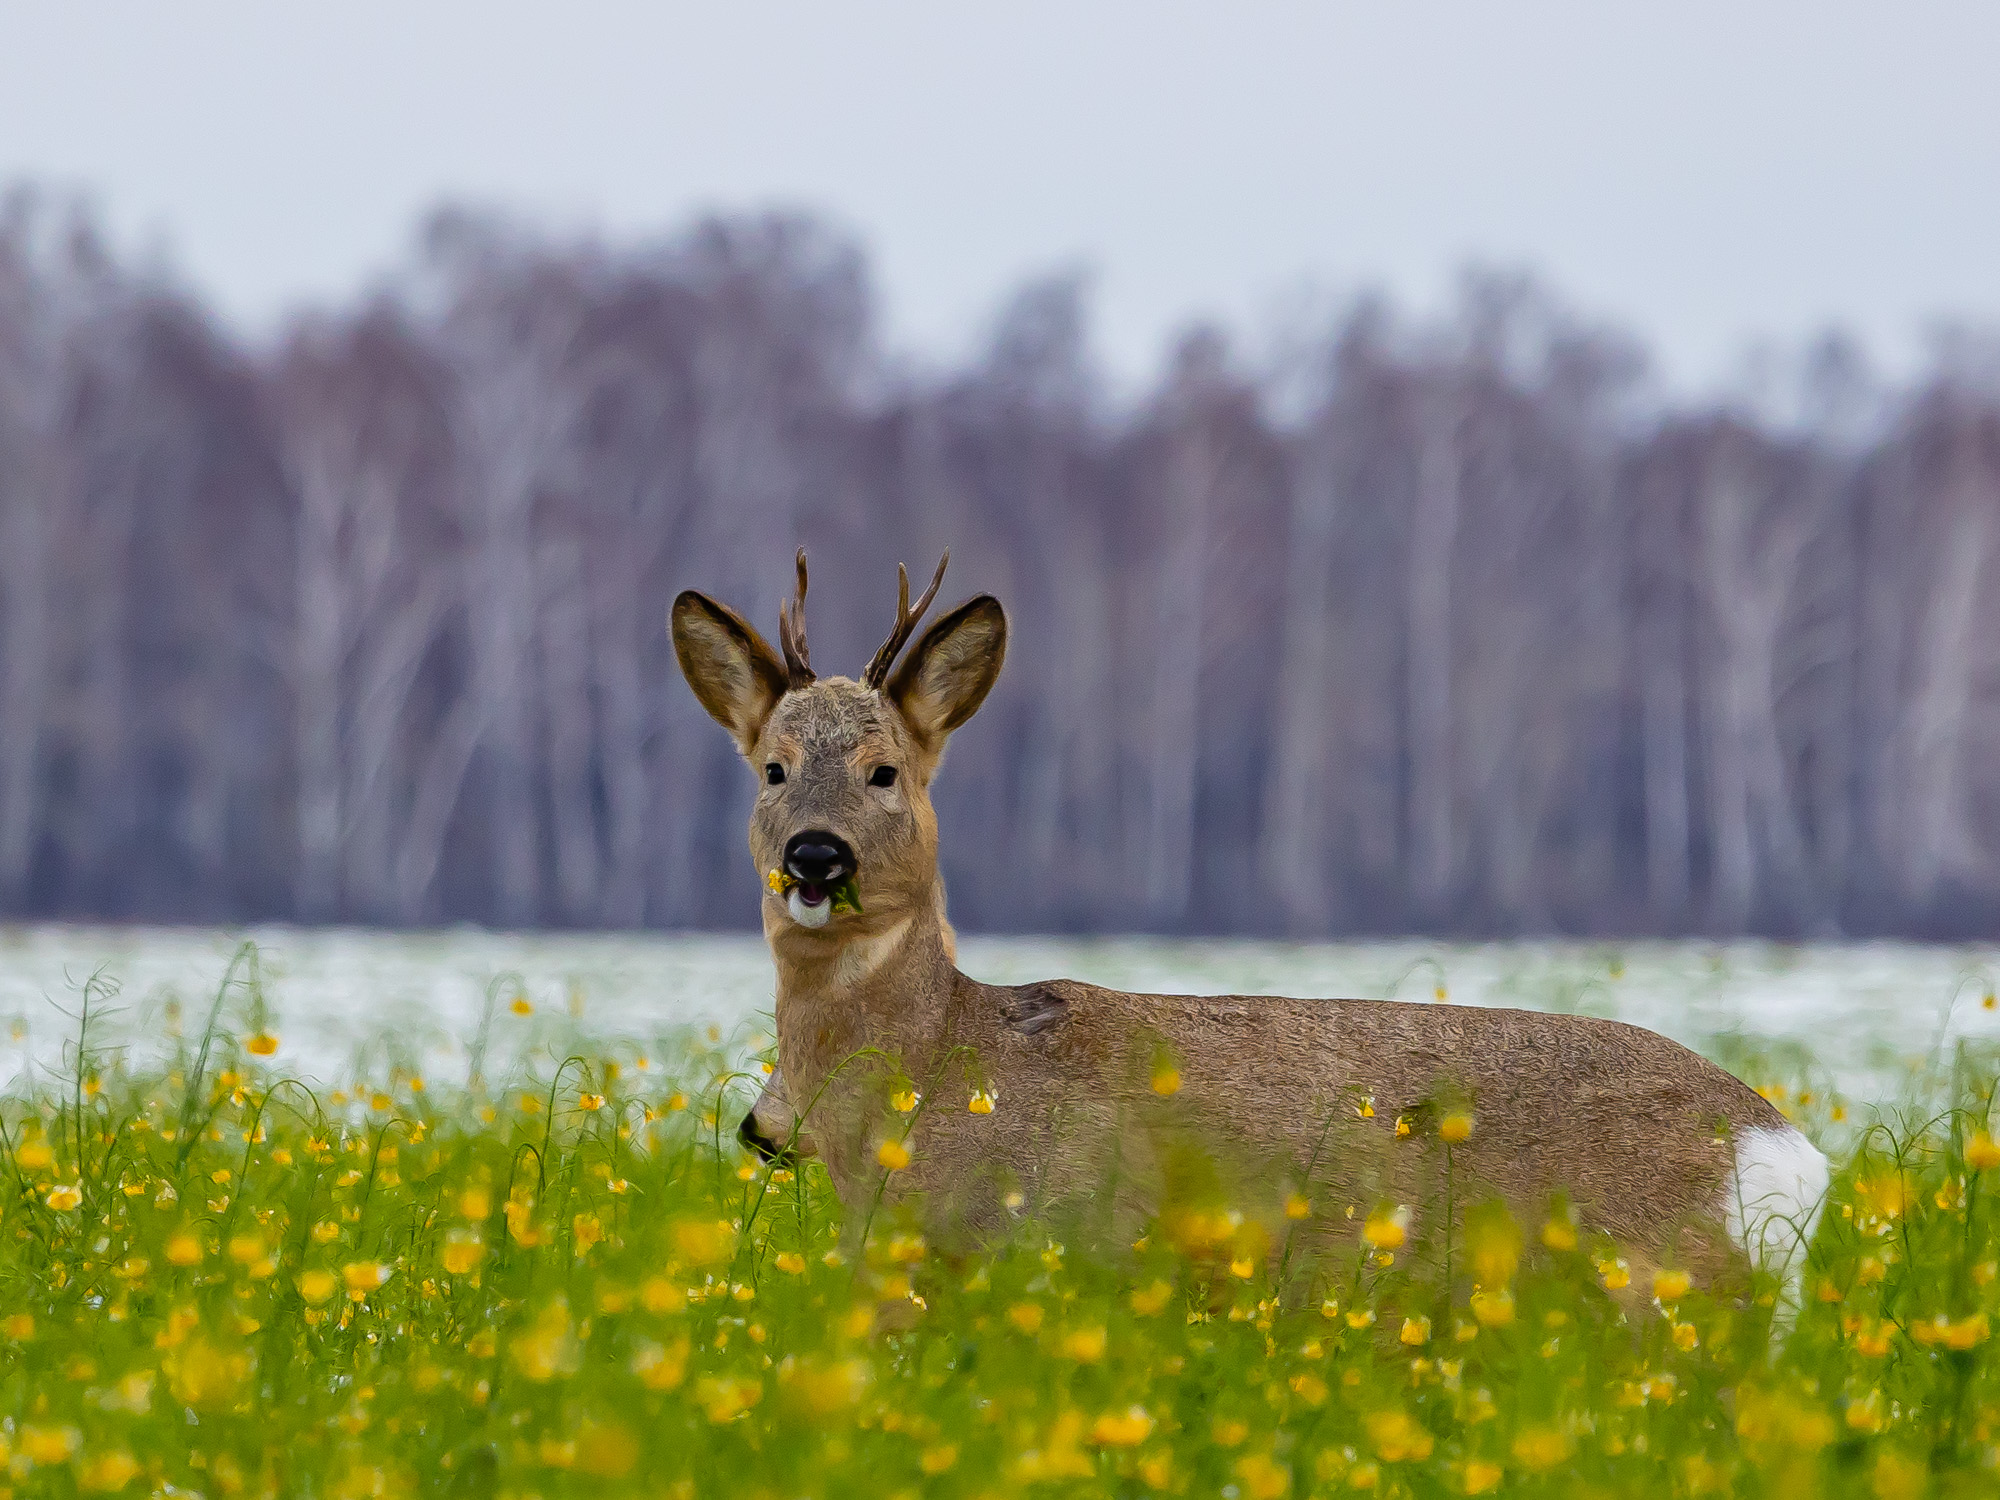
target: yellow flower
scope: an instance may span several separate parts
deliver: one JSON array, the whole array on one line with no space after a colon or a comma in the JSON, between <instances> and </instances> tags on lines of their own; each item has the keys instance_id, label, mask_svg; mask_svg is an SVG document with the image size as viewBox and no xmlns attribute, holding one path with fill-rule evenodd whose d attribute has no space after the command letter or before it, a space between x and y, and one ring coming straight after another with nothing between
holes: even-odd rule
<instances>
[{"instance_id":1,"label":"yellow flower","mask_svg":"<svg viewBox=\"0 0 2000 1500\"><path fill-rule=\"evenodd\" d=\"M1672 1337L1676 1347L1685 1352L1694 1350L1699 1341L1699 1332L1695 1325L1678 1321L1672 1327Z\"/></svg>"},{"instance_id":2,"label":"yellow flower","mask_svg":"<svg viewBox=\"0 0 2000 1500\"><path fill-rule=\"evenodd\" d=\"M1392 1208L1379 1208L1364 1221L1363 1238L1373 1248L1384 1251L1393 1251L1406 1243L1410 1212L1406 1205Z\"/></svg>"},{"instance_id":3,"label":"yellow flower","mask_svg":"<svg viewBox=\"0 0 2000 1500\"><path fill-rule=\"evenodd\" d=\"M1977 1170L1986 1170L2000 1165L2000 1143L1996 1143L1986 1131L1980 1130L1965 1145L1965 1158L1967 1165Z\"/></svg>"},{"instance_id":4,"label":"yellow flower","mask_svg":"<svg viewBox=\"0 0 2000 1500\"><path fill-rule=\"evenodd\" d=\"M1154 1421L1141 1405L1132 1404L1120 1412L1106 1412L1098 1417L1090 1430L1089 1439L1093 1444L1111 1447L1136 1447L1153 1432Z\"/></svg>"},{"instance_id":5,"label":"yellow flower","mask_svg":"<svg viewBox=\"0 0 2000 1500\"><path fill-rule=\"evenodd\" d=\"M776 1256L774 1263L779 1270L792 1275L803 1274L806 1268L806 1262L803 1256L794 1251L783 1251Z\"/></svg>"},{"instance_id":6,"label":"yellow flower","mask_svg":"<svg viewBox=\"0 0 2000 1500\"><path fill-rule=\"evenodd\" d=\"M201 1242L193 1233L183 1230L172 1236L166 1246L166 1256L170 1263L177 1266L188 1267L198 1264L204 1257L205 1251Z\"/></svg>"},{"instance_id":7,"label":"yellow flower","mask_svg":"<svg viewBox=\"0 0 2000 1500\"><path fill-rule=\"evenodd\" d=\"M684 1378L690 1347L688 1339L682 1338L672 1347L664 1347L648 1342L639 1345L633 1356L631 1364L632 1371L648 1389L656 1391L672 1390L678 1387Z\"/></svg>"},{"instance_id":8,"label":"yellow flower","mask_svg":"<svg viewBox=\"0 0 2000 1500\"><path fill-rule=\"evenodd\" d=\"M1857 1353L1870 1358L1881 1358L1887 1354L1892 1344L1893 1324L1882 1322L1869 1329L1865 1329L1855 1334L1854 1345Z\"/></svg>"},{"instance_id":9,"label":"yellow flower","mask_svg":"<svg viewBox=\"0 0 2000 1500\"><path fill-rule=\"evenodd\" d=\"M1146 1287L1134 1290L1130 1295L1129 1303L1133 1311L1140 1316L1155 1316L1164 1309L1172 1295L1172 1286L1164 1280L1155 1280Z\"/></svg>"},{"instance_id":10,"label":"yellow flower","mask_svg":"<svg viewBox=\"0 0 2000 1500\"><path fill-rule=\"evenodd\" d=\"M1404 1412L1397 1410L1372 1412L1364 1418L1364 1426L1377 1457L1386 1462L1420 1461L1428 1457L1434 1446L1433 1436Z\"/></svg>"},{"instance_id":11,"label":"yellow flower","mask_svg":"<svg viewBox=\"0 0 2000 1500\"><path fill-rule=\"evenodd\" d=\"M0 1321L0 1331L9 1340L15 1342L25 1342L33 1337L35 1329L35 1321L31 1314L17 1313L7 1317L4 1321Z\"/></svg>"},{"instance_id":12,"label":"yellow flower","mask_svg":"<svg viewBox=\"0 0 2000 1500\"><path fill-rule=\"evenodd\" d=\"M897 1112L906 1114L912 1112L921 1100L921 1094L912 1088L906 1087L892 1093L890 1101L892 1106Z\"/></svg>"},{"instance_id":13,"label":"yellow flower","mask_svg":"<svg viewBox=\"0 0 2000 1500\"><path fill-rule=\"evenodd\" d=\"M1655 1297L1665 1304L1675 1302L1689 1291L1692 1284L1690 1276L1684 1270L1670 1269L1659 1272L1654 1278L1653 1289Z\"/></svg>"},{"instance_id":14,"label":"yellow flower","mask_svg":"<svg viewBox=\"0 0 2000 1500\"><path fill-rule=\"evenodd\" d=\"M390 1268L376 1261L356 1261L342 1266L341 1278L350 1300L358 1303L364 1300L368 1294L386 1282L391 1274Z\"/></svg>"},{"instance_id":15,"label":"yellow flower","mask_svg":"<svg viewBox=\"0 0 2000 1500\"><path fill-rule=\"evenodd\" d=\"M261 1030L246 1041L246 1049L255 1056L268 1057L274 1055L280 1046L280 1038L274 1034Z\"/></svg>"},{"instance_id":16,"label":"yellow flower","mask_svg":"<svg viewBox=\"0 0 2000 1500\"><path fill-rule=\"evenodd\" d=\"M968 1104L968 1111L977 1114L992 1114L997 1100L997 1089L976 1089L972 1094Z\"/></svg>"},{"instance_id":17,"label":"yellow flower","mask_svg":"<svg viewBox=\"0 0 2000 1500\"><path fill-rule=\"evenodd\" d=\"M901 1142L885 1139L879 1144L876 1155L878 1163L889 1171L897 1171L907 1168L911 1160L910 1152Z\"/></svg>"},{"instance_id":18,"label":"yellow flower","mask_svg":"<svg viewBox=\"0 0 2000 1500\"><path fill-rule=\"evenodd\" d=\"M1107 1345L1107 1331L1101 1324L1072 1330L1064 1335L1060 1345L1063 1356L1081 1363L1094 1363L1103 1358Z\"/></svg>"},{"instance_id":19,"label":"yellow flower","mask_svg":"<svg viewBox=\"0 0 2000 1500\"><path fill-rule=\"evenodd\" d=\"M513 1013L520 1016L526 1016L532 1013L533 1006L524 994L518 994L510 1006Z\"/></svg>"},{"instance_id":20,"label":"yellow flower","mask_svg":"<svg viewBox=\"0 0 2000 1500\"><path fill-rule=\"evenodd\" d=\"M1568 1458L1572 1449L1571 1439L1564 1433L1550 1425L1528 1427L1518 1434L1512 1446L1512 1453L1516 1460L1531 1471L1540 1472L1553 1468Z\"/></svg>"},{"instance_id":21,"label":"yellow flower","mask_svg":"<svg viewBox=\"0 0 2000 1500\"><path fill-rule=\"evenodd\" d=\"M53 1164L54 1158L51 1148L42 1139L32 1139L23 1143L16 1152L16 1161L23 1170L30 1171L46 1170Z\"/></svg>"},{"instance_id":22,"label":"yellow flower","mask_svg":"<svg viewBox=\"0 0 2000 1500\"><path fill-rule=\"evenodd\" d=\"M1418 1346L1427 1343L1431 1335L1431 1324L1428 1316L1406 1317L1403 1323L1399 1337L1403 1345Z\"/></svg>"},{"instance_id":23,"label":"yellow flower","mask_svg":"<svg viewBox=\"0 0 2000 1500\"><path fill-rule=\"evenodd\" d=\"M131 1454L123 1449L115 1449L91 1457L80 1466L78 1477L78 1487L87 1492L111 1493L124 1489L141 1471L141 1467Z\"/></svg>"},{"instance_id":24,"label":"yellow flower","mask_svg":"<svg viewBox=\"0 0 2000 1500\"><path fill-rule=\"evenodd\" d=\"M458 1211L461 1217L475 1221L484 1220L491 1213L491 1195L484 1186L476 1186L463 1191L458 1198Z\"/></svg>"},{"instance_id":25,"label":"yellow flower","mask_svg":"<svg viewBox=\"0 0 2000 1500\"><path fill-rule=\"evenodd\" d=\"M1983 1342L1988 1333L1988 1321L1985 1312L1979 1312L1955 1321L1940 1313L1931 1319L1914 1322L1910 1329L1912 1335L1921 1345L1940 1345L1955 1352L1968 1350Z\"/></svg>"},{"instance_id":26,"label":"yellow flower","mask_svg":"<svg viewBox=\"0 0 2000 1500\"><path fill-rule=\"evenodd\" d=\"M1038 1303L1016 1303L1008 1309L1007 1318L1020 1331L1031 1334L1039 1330L1044 1318L1044 1310Z\"/></svg>"},{"instance_id":27,"label":"yellow flower","mask_svg":"<svg viewBox=\"0 0 2000 1500\"><path fill-rule=\"evenodd\" d=\"M931 1446L922 1452L919 1459L920 1470L925 1474L934 1476L948 1471L956 1463L959 1451L957 1445L948 1443Z\"/></svg>"},{"instance_id":28,"label":"yellow flower","mask_svg":"<svg viewBox=\"0 0 2000 1500\"><path fill-rule=\"evenodd\" d=\"M476 1229L456 1229L447 1234L440 1252L440 1261L445 1271L454 1276L466 1275L478 1266L484 1255L483 1238Z\"/></svg>"},{"instance_id":29,"label":"yellow flower","mask_svg":"<svg viewBox=\"0 0 2000 1500\"><path fill-rule=\"evenodd\" d=\"M1284 1204L1284 1212L1287 1219L1294 1220L1302 1220L1308 1217L1311 1211L1310 1201L1302 1194L1295 1192L1288 1195Z\"/></svg>"},{"instance_id":30,"label":"yellow flower","mask_svg":"<svg viewBox=\"0 0 2000 1500\"><path fill-rule=\"evenodd\" d=\"M1465 1466L1463 1476L1464 1491L1468 1495L1481 1495L1497 1489L1505 1474L1502 1466L1486 1460L1469 1460Z\"/></svg>"},{"instance_id":31,"label":"yellow flower","mask_svg":"<svg viewBox=\"0 0 2000 1500\"><path fill-rule=\"evenodd\" d=\"M592 1093L584 1093L579 1096L579 1107L586 1112L596 1112L602 1109L606 1101L602 1094Z\"/></svg>"},{"instance_id":32,"label":"yellow flower","mask_svg":"<svg viewBox=\"0 0 2000 1500\"><path fill-rule=\"evenodd\" d=\"M1552 1217L1542 1226L1541 1239L1545 1247L1559 1251L1571 1251L1577 1247L1577 1232L1574 1224L1565 1217Z\"/></svg>"},{"instance_id":33,"label":"yellow flower","mask_svg":"<svg viewBox=\"0 0 2000 1500\"><path fill-rule=\"evenodd\" d=\"M1246 1500L1277 1500L1286 1493L1290 1483L1290 1472L1265 1453L1251 1453L1238 1460L1234 1467L1236 1474L1242 1482L1241 1491Z\"/></svg>"},{"instance_id":34,"label":"yellow flower","mask_svg":"<svg viewBox=\"0 0 2000 1500\"><path fill-rule=\"evenodd\" d=\"M1412 1133L1412 1123L1407 1115L1398 1115L1395 1124L1395 1134L1398 1139L1408 1138Z\"/></svg>"},{"instance_id":35,"label":"yellow flower","mask_svg":"<svg viewBox=\"0 0 2000 1500\"><path fill-rule=\"evenodd\" d=\"M1151 1089L1154 1093L1163 1097L1171 1096L1179 1091L1182 1082L1179 1070L1170 1064L1162 1064L1155 1067L1150 1080Z\"/></svg>"},{"instance_id":36,"label":"yellow flower","mask_svg":"<svg viewBox=\"0 0 2000 1500\"><path fill-rule=\"evenodd\" d=\"M1609 1257L1597 1261L1597 1268L1603 1285L1607 1290L1617 1291L1630 1284L1630 1268L1623 1258Z\"/></svg>"},{"instance_id":37,"label":"yellow flower","mask_svg":"<svg viewBox=\"0 0 2000 1500\"><path fill-rule=\"evenodd\" d=\"M48 1189L46 1201L50 1208L59 1211L65 1211L76 1208L82 1200L79 1184L59 1184Z\"/></svg>"},{"instance_id":38,"label":"yellow flower","mask_svg":"<svg viewBox=\"0 0 2000 1500\"><path fill-rule=\"evenodd\" d=\"M1470 1112L1459 1111L1446 1115L1439 1124L1439 1138L1450 1144L1458 1144L1468 1140L1473 1131L1474 1118Z\"/></svg>"},{"instance_id":39,"label":"yellow flower","mask_svg":"<svg viewBox=\"0 0 2000 1500\"><path fill-rule=\"evenodd\" d=\"M736 1245L736 1231L729 1222L718 1220L708 1221L690 1220L677 1224L674 1229L674 1240L677 1251L687 1261L696 1265L717 1264L733 1255Z\"/></svg>"},{"instance_id":40,"label":"yellow flower","mask_svg":"<svg viewBox=\"0 0 2000 1500\"><path fill-rule=\"evenodd\" d=\"M1375 1114L1374 1099L1372 1095L1366 1095L1356 1105L1356 1115L1362 1119L1373 1118Z\"/></svg>"},{"instance_id":41,"label":"yellow flower","mask_svg":"<svg viewBox=\"0 0 2000 1500\"><path fill-rule=\"evenodd\" d=\"M35 1465L53 1465L66 1462L81 1446L82 1438L80 1430L74 1427L48 1427L28 1424L20 1429L18 1441L21 1455Z\"/></svg>"}]
</instances>

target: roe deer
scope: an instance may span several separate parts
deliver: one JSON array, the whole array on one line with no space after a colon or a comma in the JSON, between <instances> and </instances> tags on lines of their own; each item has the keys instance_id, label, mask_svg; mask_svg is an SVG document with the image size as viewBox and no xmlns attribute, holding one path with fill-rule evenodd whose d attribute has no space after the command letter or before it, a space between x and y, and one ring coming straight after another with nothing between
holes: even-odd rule
<instances>
[{"instance_id":1,"label":"roe deer","mask_svg":"<svg viewBox=\"0 0 2000 1500\"><path fill-rule=\"evenodd\" d=\"M1361 1230L1368 1212L1435 1218L1445 1141L1460 1190L1475 1182L1529 1215L1565 1198L1587 1233L1607 1236L1649 1267L1673 1264L1709 1278L1750 1258L1792 1281L1828 1184L1827 1160L1763 1098L1706 1059L1650 1031L1605 1020L1511 1010L1374 1001L1127 994L1065 979L1001 988L959 973L937 864L938 830L928 791L950 735L975 713L1001 670L1008 628L1000 603L982 594L944 613L897 662L942 580L944 561L914 611L904 573L893 631L858 680L814 675L804 630L805 552L799 551L796 601L780 610L781 658L738 613L693 590L678 595L670 615L677 657L697 698L729 732L761 781L749 827L750 850L768 882L761 922L775 959L778 1066L741 1133L767 1155L810 1142L847 1204L868 1203L892 1165L894 1191L918 1190L976 1236L1005 1222L1009 1209L1080 1202L1135 1221L1205 1189L1188 1180L1191 1145L1217 1154L1205 1180L1213 1203L1226 1173L1242 1211L1274 1221L1281 1201L1321 1240Z\"/></svg>"}]
</instances>

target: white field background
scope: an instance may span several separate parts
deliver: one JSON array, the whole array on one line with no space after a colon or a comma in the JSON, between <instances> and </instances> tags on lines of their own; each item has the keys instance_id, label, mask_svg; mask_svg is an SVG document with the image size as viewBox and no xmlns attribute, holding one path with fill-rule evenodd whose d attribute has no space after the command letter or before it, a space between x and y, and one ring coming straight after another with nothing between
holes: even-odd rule
<instances>
[{"instance_id":1,"label":"white field background","mask_svg":"<svg viewBox=\"0 0 2000 1500\"><path fill-rule=\"evenodd\" d=\"M716 1026L727 1040L754 1048L767 1040L773 991L769 954L756 936L515 934L460 931L418 934L276 928L247 931L46 925L0 930L0 1087L14 1090L70 1066L85 988L93 979L91 1047L148 1054L178 1030L197 1034L242 942L256 943L265 1024L283 1039L276 1065L317 1084L379 1075L398 1062L447 1083L462 1079L492 994L489 1074L584 1038L654 1044L683 1028ZM2000 1014L1983 1003L1990 975L2000 979L2000 949L1886 944L1804 946L1694 943L1444 945L1411 941L1344 944L964 937L959 961L971 975L1001 984L1062 975L1137 990L1362 997L1590 1013L1653 1028L1742 1070L1747 1060L1865 1105L1893 1106L1964 1037L2000 1042ZM258 1020L252 988L234 984L223 1005L224 1022L245 1033ZM537 1012L524 1021L509 1006L523 993Z\"/></svg>"}]
</instances>

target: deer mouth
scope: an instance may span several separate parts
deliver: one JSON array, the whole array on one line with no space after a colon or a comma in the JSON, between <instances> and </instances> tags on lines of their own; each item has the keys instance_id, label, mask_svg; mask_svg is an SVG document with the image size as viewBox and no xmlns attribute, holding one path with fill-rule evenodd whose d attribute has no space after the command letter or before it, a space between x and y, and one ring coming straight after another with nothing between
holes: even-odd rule
<instances>
[{"instance_id":1,"label":"deer mouth","mask_svg":"<svg viewBox=\"0 0 2000 1500\"><path fill-rule=\"evenodd\" d=\"M850 845L836 835L814 831L795 835L787 844L782 864L767 877L770 889L781 897L791 918L802 927L817 928L827 925L837 913L861 913L855 874L856 862Z\"/></svg>"}]
</instances>

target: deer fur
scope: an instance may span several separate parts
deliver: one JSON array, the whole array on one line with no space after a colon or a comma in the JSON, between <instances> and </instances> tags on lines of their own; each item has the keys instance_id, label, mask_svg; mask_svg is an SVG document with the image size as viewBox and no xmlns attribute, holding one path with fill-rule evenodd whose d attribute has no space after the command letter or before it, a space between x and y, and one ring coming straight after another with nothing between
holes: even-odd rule
<instances>
[{"instance_id":1,"label":"deer fur","mask_svg":"<svg viewBox=\"0 0 2000 1500\"><path fill-rule=\"evenodd\" d=\"M1283 1232L1280 1204L1294 1193L1310 1203L1309 1234L1349 1244L1368 1214L1393 1205L1435 1221L1448 1156L1458 1205L1496 1193L1532 1226L1558 1202L1634 1259L1633 1280L1668 1262L1712 1277L1750 1257L1793 1274L1826 1187L1826 1160L1763 1097L1689 1049L1641 1028L1581 1016L1381 1001L1130 994L1063 979L1012 987L983 984L959 971L937 863L938 829L928 792L951 734L976 711L1002 667L1008 624L999 602L982 594L940 616L893 671L879 652L864 681L813 676L805 653L803 552L798 597L784 619L784 660L737 613L697 592L681 593L671 611L672 638L690 686L760 775L748 841L760 874L780 866L788 840L805 829L835 833L854 850L861 910L806 925L776 890L765 894L761 920L775 960L779 1065L744 1128L766 1150L811 1148L848 1205L867 1204L884 1181L878 1143L905 1139L911 1162L888 1178L891 1197L922 1192L937 1222L983 1237L1020 1210L1096 1213L1114 1230L1204 1196ZM1470 1112L1473 1134L1447 1152L1435 1128L1445 1111ZM891 1098L909 1088L925 1096L915 1110L899 1114ZM896 631L915 627L904 580ZM869 784L880 766L897 769L893 787ZM993 1100L987 1114L967 1108L976 1090Z\"/></svg>"}]
</instances>

